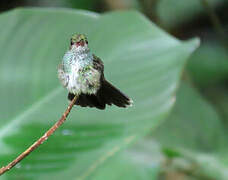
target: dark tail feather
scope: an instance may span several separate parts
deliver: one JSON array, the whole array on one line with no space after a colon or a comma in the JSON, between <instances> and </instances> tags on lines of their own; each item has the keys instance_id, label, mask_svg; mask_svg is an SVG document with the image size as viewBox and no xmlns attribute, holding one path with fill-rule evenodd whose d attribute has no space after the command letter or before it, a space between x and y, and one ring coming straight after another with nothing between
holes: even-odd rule
<instances>
[{"instance_id":1,"label":"dark tail feather","mask_svg":"<svg viewBox=\"0 0 228 180\"><path fill-rule=\"evenodd\" d=\"M112 84L105 80L104 80L102 85L100 89L97 93L97 97L98 95L99 99L102 99L102 101L109 105L113 104L119 107L124 107L124 108L129 106L132 105L132 101L128 96L123 93L118 89L112 85Z\"/></svg>"},{"instance_id":2,"label":"dark tail feather","mask_svg":"<svg viewBox=\"0 0 228 180\"><path fill-rule=\"evenodd\" d=\"M80 94L77 100L76 101L75 105L79 105L83 107L95 107L99 109L105 109L105 103L99 100L97 96L93 94L89 95L91 94ZM68 94L68 99L71 101L73 99L75 95L71 93Z\"/></svg>"},{"instance_id":3,"label":"dark tail feather","mask_svg":"<svg viewBox=\"0 0 228 180\"><path fill-rule=\"evenodd\" d=\"M96 94L80 94L75 104L75 105L79 105L83 107L95 107L99 109L105 109L106 104L111 105L113 104L119 107L123 107L124 108L129 106L132 105L132 100L126 95L116 88L111 84L108 81L104 80L100 88ZM71 100L73 99L75 95L71 93L68 94L68 99Z\"/></svg>"}]
</instances>

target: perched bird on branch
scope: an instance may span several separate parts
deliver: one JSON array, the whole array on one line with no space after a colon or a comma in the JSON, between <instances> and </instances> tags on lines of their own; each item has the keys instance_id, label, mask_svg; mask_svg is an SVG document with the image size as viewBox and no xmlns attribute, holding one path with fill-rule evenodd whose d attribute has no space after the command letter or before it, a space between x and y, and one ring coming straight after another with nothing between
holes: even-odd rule
<instances>
[{"instance_id":1,"label":"perched bird on branch","mask_svg":"<svg viewBox=\"0 0 228 180\"><path fill-rule=\"evenodd\" d=\"M126 95L106 80L104 76L104 67L103 63L100 58L99 58L91 52L88 46L88 41L85 35L81 34L75 34L71 37L70 44L70 48L65 54L61 63L58 69L58 76L63 86L69 91L68 97L69 101L73 99L75 95L78 96L77 100L74 105L79 105L83 107L95 107L99 109L105 109L106 104L111 105L113 104L119 107L123 107L124 108L132 105L133 101Z\"/></svg>"}]
</instances>

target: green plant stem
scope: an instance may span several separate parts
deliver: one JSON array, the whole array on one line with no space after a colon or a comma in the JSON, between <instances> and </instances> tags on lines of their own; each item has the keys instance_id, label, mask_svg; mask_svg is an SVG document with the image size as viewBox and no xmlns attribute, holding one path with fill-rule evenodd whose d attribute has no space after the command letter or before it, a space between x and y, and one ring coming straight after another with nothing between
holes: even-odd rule
<instances>
[{"instance_id":1,"label":"green plant stem","mask_svg":"<svg viewBox=\"0 0 228 180\"><path fill-rule=\"evenodd\" d=\"M77 96L75 96L70 103L65 111L61 117L47 132L34 143L27 149L22 153L15 159L6 166L5 167L3 166L0 170L0 176L11 169L18 163L26 157L37 148L45 141L49 138L48 137L52 135L65 121L71 110L75 103L77 99Z\"/></svg>"},{"instance_id":2,"label":"green plant stem","mask_svg":"<svg viewBox=\"0 0 228 180\"><path fill-rule=\"evenodd\" d=\"M203 5L207 12L211 20L213 26L215 30L220 37L222 42L224 43L227 48L228 46L228 44L226 40L227 40L226 38L225 31L220 21L218 16L217 15L214 10L209 3L208 0L201 0L202 5Z\"/></svg>"}]
</instances>

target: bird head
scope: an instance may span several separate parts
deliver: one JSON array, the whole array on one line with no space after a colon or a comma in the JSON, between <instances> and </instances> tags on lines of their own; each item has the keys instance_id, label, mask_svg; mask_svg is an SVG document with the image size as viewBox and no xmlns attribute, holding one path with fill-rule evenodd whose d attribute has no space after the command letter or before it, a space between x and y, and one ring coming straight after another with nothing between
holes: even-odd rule
<instances>
[{"instance_id":1,"label":"bird head","mask_svg":"<svg viewBox=\"0 0 228 180\"><path fill-rule=\"evenodd\" d=\"M79 47L87 47L88 45L88 41L86 36L82 34L74 34L71 38L71 40L70 45L72 49L72 46L75 46L76 48Z\"/></svg>"}]
</instances>

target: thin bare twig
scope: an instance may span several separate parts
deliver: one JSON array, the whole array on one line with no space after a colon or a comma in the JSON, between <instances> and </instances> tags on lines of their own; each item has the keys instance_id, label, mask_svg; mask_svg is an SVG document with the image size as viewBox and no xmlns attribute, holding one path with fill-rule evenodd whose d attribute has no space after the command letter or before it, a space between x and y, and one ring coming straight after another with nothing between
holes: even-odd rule
<instances>
[{"instance_id":1,"label":"thin bare twig","mask_svg":"<svg viewBox=\"0 0 228 180\"><path fill-rule=\"evenodd\" d=\"M0 176L4 174L4 173L8 171L12 168L18 163L22 160L37 148L46 140L48 139L48 137L52 135L65 121L71 110L77 99L77 96L75 96L68 106L67 108L60 119L59 120L59 121L54 124L46 133L33 144L26 150L22 153L15 159L6 166L1 168L0 171Z\"/></svg>"}]
</instances>

